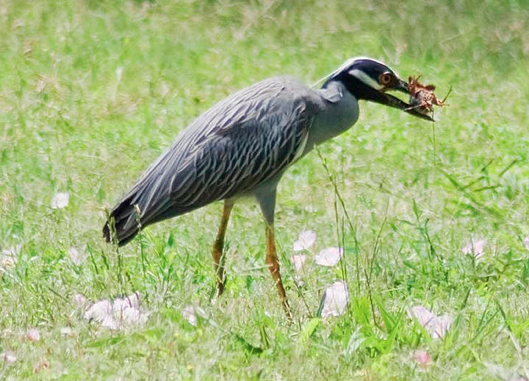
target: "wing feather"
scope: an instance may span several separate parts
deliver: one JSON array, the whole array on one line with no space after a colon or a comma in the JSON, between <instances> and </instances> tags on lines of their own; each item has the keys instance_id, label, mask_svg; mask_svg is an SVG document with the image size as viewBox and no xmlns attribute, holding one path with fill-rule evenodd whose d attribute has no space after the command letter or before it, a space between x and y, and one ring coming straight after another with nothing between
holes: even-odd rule
<instances>
[{"instance_id":1,"label":"wing feather","mask_svg":"<svg viewBox=\"0 0 529 381\"><path fill-rule=\"evenodd\" d=\"M149 168L116 208L124 202L140 206L142 226L199 208L213 201L234 197L249 192L257 186L282 173L296 159L306 140L309 128L320 106L321 98L316 92L288 77L278 77L263 81L237 93L220 102L194 121L176 140L174 144ZM131 215L125 225L137 223Z\"/></svg>"}]
</instances>

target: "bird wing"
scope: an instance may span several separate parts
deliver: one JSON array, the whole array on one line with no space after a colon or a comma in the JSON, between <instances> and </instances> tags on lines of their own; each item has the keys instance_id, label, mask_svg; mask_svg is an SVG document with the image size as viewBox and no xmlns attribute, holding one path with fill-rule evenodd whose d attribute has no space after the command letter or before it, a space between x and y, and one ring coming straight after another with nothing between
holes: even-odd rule
<instances>
[{"instance_id":1,"label":"bird wing","mask_svg":"<svg viewBox=\"0 0 529 381\"><path fill-rule=\"evenodd\" d=\"M145 225L187 212L214 201L233 197L250 191L259 185L280 174L296 159L306 142L309 128L322 102L316 92L288 77L279 77L262 81L223 100L198 118L177 138L175 142L145 173L116 209L124 202L140 207L141 224ZM131 215L129 223L137 223Z\"/></svg>"}]
</instances>

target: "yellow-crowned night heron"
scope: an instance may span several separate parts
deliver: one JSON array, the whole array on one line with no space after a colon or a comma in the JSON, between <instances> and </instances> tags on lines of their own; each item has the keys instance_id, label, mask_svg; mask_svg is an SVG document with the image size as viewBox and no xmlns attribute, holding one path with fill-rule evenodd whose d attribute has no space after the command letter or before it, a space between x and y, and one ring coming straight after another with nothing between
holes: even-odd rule
<instances>
[{"instance_id":1,"label":"yellow-crowned night heron","mask_svg":"<svg viewBox=\"0 0 529 381\"><path fill-rule=\"evenodd\" d=\"M349 60L326 78L321 89L313 89L289 77L276 77L265 80L232 95L217 104L200 116L178 136L174 144L153 163L133 187L113 209L103 231L107 240L123 245L130 241L140 229L159 221L184 214L218 200L224 200L224 207L219 230L213 246L213 253L218 295L223 292L225 281L222 254L226 229L232 208L239 197L250 195L257 199L266 223L267 256L266 261L288 316L292 316L280 275L274 237L274 214L277 184L287 168L319 144L344 132L356 122L359 114L358 100L367 100L397 108L427 120L431 118L411 108L404 102L385 92L392 90L408 93L408 86L385 64L369 58L357 58Z\"/></svg>"}]
</instances>

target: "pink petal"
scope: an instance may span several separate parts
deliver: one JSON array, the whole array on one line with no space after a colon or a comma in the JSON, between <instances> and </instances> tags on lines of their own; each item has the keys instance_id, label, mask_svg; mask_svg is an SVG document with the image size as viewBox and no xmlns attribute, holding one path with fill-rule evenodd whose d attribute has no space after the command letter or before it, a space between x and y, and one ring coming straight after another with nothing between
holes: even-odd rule
<instances>
[{"instance_id":1,"label":"pink petal","mask_svg":"<svg viewBox=\"0 0 529 381\"><path fill-rule=\"evenodd\" d=\"M197 326L198 321L195 309L195 306L191 305L187 305L184 309L183 308L182 315L186 321L187 320L192 326Z\"/></svg>"},{"instance_id":2,"label":"pink petal","mask_svg":"<svg viewBox=\"0 0 529 381\"><path fill-rule=\"evenodd\" d=\"M294 243L293 248L294 251L300 251L305 250L311 247L314 243L316 239L316 234L314 231L308 230L300 233L298 240Z\"/></svg>"},{"instance_id":3,"label":"pink petal","mask_svg":"<svg viewBox=\"0 0 529 381\"><path fill-rule=\"evenodd\" d=\"M84 314L85 319L95 321L105 328L116 330L136 325L143 325L148 319L150 312L141 310L139 307L139 296L138 292L122 298L117 298L113 301L107 300L102 300L93 304Z\"/></svg>"},{"instance_id":4,"label":"pink petal","mask_svg":"<svg viewBox=\"0 0 529 381\"><path fill-rule=\"evenodd\" d=\"M344 314L347 306L349 297L347 287L345 283L341 281L337 281L331 285L326 287L324 291L322 300L320 306L320 314L322 318L333 316L339 316Z\"/></svg>"},{"instance_id":5,"label":"pink petal","mask_svg":"<svg viewBox=\"0 0 529 381\"><path fill-rule=\"evenodd\" d=\"M426 367L431 364L432 360L431 357L427 351L423 350L416 350L414 354L414 359L417 363L419 365L423 367Z\"/></svg>"},{"instance_id":6,"label":"pink petal","mask_svg":"<svg viewBox=\"0 0 529 381\"><path fill-rule=\"evenodd\" d=\"M334 266L338 264L343 254L343 249L336 247L329 247L319 252L315 257L315 261L318 265L330 267Z\"/></svg>"},{"instance_id":7,"label":"pink petal","mask_svg":"<svg viewBox=\"0 0 529 381\"><path fill-rule=\"evenodd\" d=\"M476 241L470 241L472 242L466 245L462 248L463 255L464 254L473 255L476 259L480 259L484 255L487 242L483 239L480 239Z\"/></svg>"},{"instance_id":8,"label":"pink petal","mask_svg":"<svg viewBox=\"0 0 529 381\"><path fill-rule=\"evenodd\" d=\"M306 261L307 257L306 255L294 255L290 257L290 260L293 266L296 273L298 273L302 272L304 265Z\"/></svg>"},{"instance_id":9,"label":"pink petal","mask_svg":"<svg viewBox=\"0 0 529 381\"><path fill-rule=\"evenodd\" d=\"M37 342L40 341L41 335L40 337L40 333L37 329L33 328L31 330L30 328L26 334L26 338L31 341L33 342Z\"/></svg>"},{"instance_id":10,"label":"pink petal","mask_svg":"<svg viewBox=\"0 0 529 381\"><path fill-rule=\"evenodd\" d=\"M79 294L75 294L73 298L74 303L75 303L78 308L83 309L87 306L87 301L85 297L83 295Z\"/></svg>"},{"instance_id":11,"label":"pink petal","mask_svg":"<svg viewBox=\"0 0 529 381\"><path fill-rule=\"evenodd\" d=\"M453 318L447 315L443 315L435 318L430 324L428 328L431 336L435 339L444 337L448 331L450 327L453 322Z\"/></svg>"},{"instance_id":12,"label":"pink petal","mask_svg":"<svg viewBox=\"0 0 529 381\"><path fill-rule=\"evenodd\" d=\"M90 320L94 320L98 322L103 322L107 317L112 317L113 311L113 306L111 301L107 300L102 300L95 303L86 311L84 315L85 319Z\"/></svg>"},{"instance_id":13,"label":"pink petal","mask_svg":"<svg viewBox=\"0 0 529 381\"><path fill-rule=\"evenodd\" d=\"M417 319L417 320L421 326L426 327L431 321L436 316L430 311L422 306L414 306L416 307L412 307L408 314L409 314L410 317Z\"/></svg>"},{"instance_id":14,"label":"pink petal","mask_svg":"<svg viewBox=\"0 0 529 381\"><path fill-rule=\"evenodd\" d=\"M450 327L453 322L453 318L449 315L445 315L437 316L423 306L414 306L408 313L411 318L415 318L421 326L427 330L431 336L435 339L443 338L446 334Z\"/></svg>"}]
</instances>

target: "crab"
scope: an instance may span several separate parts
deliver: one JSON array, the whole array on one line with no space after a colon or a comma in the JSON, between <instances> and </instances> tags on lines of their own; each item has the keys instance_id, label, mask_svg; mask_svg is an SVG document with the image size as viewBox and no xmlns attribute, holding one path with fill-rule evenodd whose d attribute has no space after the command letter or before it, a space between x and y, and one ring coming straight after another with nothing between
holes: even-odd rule
<instances>
[{"instance_id":1,"label":"crab","mask_svg":"<svg viewBox=\"0 0 529 381\"><path fill-rule=\"evenodd\" d=\"M444 98L445 99L441 100L434 94L435 86L433 85L425 85L419 82L420 76L414 77L410 75L408 85L408 90L410 94L409 109L415 109L420 112L424 114L428 114L433 112L433 106L437 106L441 107L446 105L445 101L450 93L451 89Z\"/></svg>"}]
</instances>

